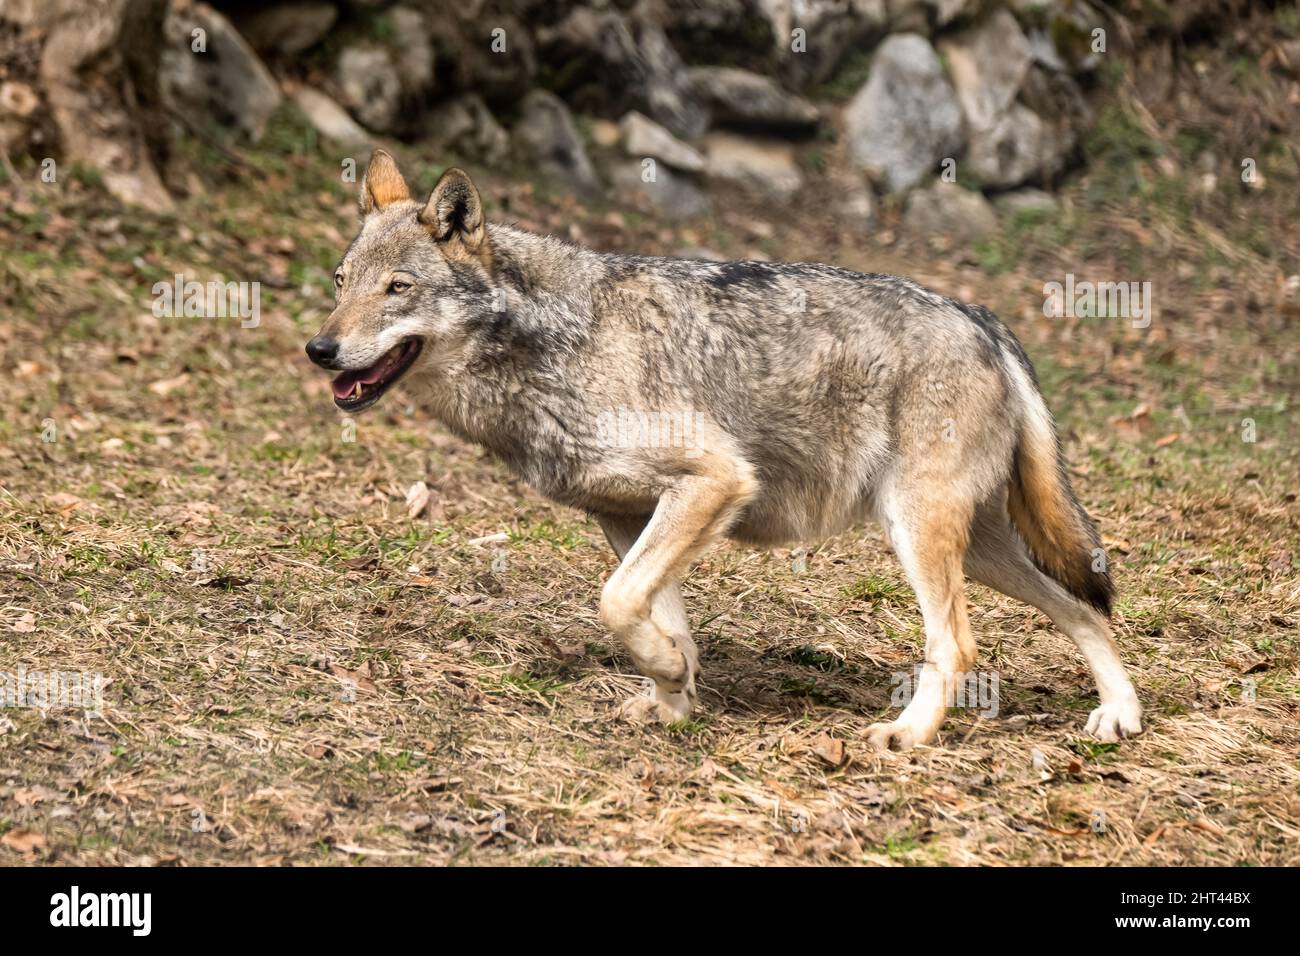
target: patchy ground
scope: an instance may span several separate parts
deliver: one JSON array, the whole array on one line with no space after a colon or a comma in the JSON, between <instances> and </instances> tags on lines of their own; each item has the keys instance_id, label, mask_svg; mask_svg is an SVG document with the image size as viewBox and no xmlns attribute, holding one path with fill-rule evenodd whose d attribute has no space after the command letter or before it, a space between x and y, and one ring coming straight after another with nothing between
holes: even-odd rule
<instances>
[{"instance_id":1,"label":"patchy ground","mask_svg":"<svg viewBox=\"0 0 1300 956\"><path fill-rule=\"evenodd\" d=\"M901 572L874 531L843 535L801 554L719 548L697 567L686 590L703 657L702 708L694 719L665 729L618 722L614 710L640 683L594 614L600 585L614 564L597 528L578 513L549 505L394 395L352 424L341 419L301 346L329 311L329 272L352 232L352 187L338 182L337 165L287 121L260 154L197 153L179 160L196 189L178 223L132 216L113 206L91 180L7 189L0 225L0 369L7 387L0 423L0 671L102 672L107 683L102 717L71 710L0 709L0 862L84 863L1105 863L1294 864L1300 861L1300 703L1296 384L1297 261L1295 153L1279 152L1264 190L1195 191L1193 178L1156 170L1123 191L1110 166L1068 188L1062 213L1005 218L1002 238L968 251L899 245L896 208L869 237L807 211L837 208L829 189L789 211L724 196L713 219L671 228L636 210L582 207L503 174L480 174L491 214L608 249L803 258L907 275L999 311L1026 343L1065 433L1078 491L1102 526L1118 579L1117 639L1147 708L1148 734L1114 747L1082 736L1095 691L1081 658L1038 612L971 586L980 669L1000 675L1000 713L953 712L939 744L902 755L867 752L864 728L890 711L891 679L921 658L920 618ZM1153 281L1157 315L1145 331L1120 318L1047 320L1042 313L1044 282L1078 278ZM175 275L263 282L262 321L153 317L151 286ZM1122 116L1102 120L1099 143L1118 149L1142 131ZM426 189L440 168L410 149Z\"/></svg>"}]
</instances>

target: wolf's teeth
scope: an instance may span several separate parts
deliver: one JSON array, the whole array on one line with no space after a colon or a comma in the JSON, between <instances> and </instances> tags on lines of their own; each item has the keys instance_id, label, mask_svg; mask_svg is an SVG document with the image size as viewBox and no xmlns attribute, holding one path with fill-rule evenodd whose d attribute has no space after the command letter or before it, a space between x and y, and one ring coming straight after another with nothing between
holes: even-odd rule
<instances>
[{"instance_id":1,"label":"wolf's teeth","mask_svg":"<svg viewBox=\"0 0 1300 956\"><path fill-rule=\"evenodd\" d=\"M357 381L354 386L353 396L351 397L358 398L361 396L363 389L362 383L359 381Z\"/></svg>"}]
</instances>

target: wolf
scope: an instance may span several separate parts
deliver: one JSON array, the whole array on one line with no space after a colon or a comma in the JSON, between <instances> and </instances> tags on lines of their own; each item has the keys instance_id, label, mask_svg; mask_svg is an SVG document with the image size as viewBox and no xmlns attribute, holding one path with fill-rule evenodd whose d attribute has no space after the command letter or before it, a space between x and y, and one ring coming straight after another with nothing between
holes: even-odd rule
<instances>
[{"instance_id":1,"label":"wolf","mask_svg":"<svg viewBox=\"0 0 1300 956\"><path fill-rule=\"evenodd\" d=\"M910 700L895 719L870 725L865 741L877 749L905 750L936 738L949 702L977 658L963 588L968 577L1042 610L1077 645L1095 676L1100 700L1085 729L1105 742L1142 732L1142 709L1110 636L1112 581L1095 526L1073 492L1054 425L1026 352L990 310L949 299L906 279L808 263L725 262L601 253L486 220L479 192L465 171L446 169L426 201L415 200L391 155L375 151L360 186L361 226L334 273L337 306L305 348L313 363L333 371L334 404L352 414L372 405L399 381L453 432L490 450L524 481L547 497L593 515L620 560L601 591L599 616L654 688L626 705L642 718L685 719L696 703L699 662L679 584L691 563L721 537L762 548L811 541L868 521L878 522L916 594L924 624L925 656Z\"/></svg>"}]
</instances>

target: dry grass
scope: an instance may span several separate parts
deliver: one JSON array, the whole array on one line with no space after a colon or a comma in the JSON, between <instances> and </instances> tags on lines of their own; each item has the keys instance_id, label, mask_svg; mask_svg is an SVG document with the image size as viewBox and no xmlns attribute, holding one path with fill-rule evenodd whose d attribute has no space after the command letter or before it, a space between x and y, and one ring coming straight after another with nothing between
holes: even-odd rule
<instances>
[{"instance_id":1,"label":"dry grass","mask_svg":"<svg viewBox=\"0 0 1300 956\"><path fill-rule=\"evenodd\" d=\"M1080 493L1102 523L1120 584L1117 636L1149 713L1149 733L1115 747L1082 737L1094 691L1083 661L1037 612L971 587L981 669L1001 675L1001 713L991 718L955 710L936 747L876 756L861 744L866 726L889 711L891 677L919 659L920 623L909 588L874 532L820 543L806 558L723 547L698 566L686 588L703 655L702 709L693 721L652 729L617 721L615 707L640 684L594 616L599 585L614 563L595 525L538 497L393 395L347 435L300 347L328 310L328 271L350 228L345 192L326 178L334 163L292 153L255 160L270 179L253 187L241 174L190 200L185 226L132 220L80 184L18 196L0 220L0 364L7 390L0 441L0 668L100 672L108 681L102 718L57 708L0 710L0 861L72 863L484 863L1275 864L1300 862L1296 543L1295 300L1276 265L1253 255L1189 276L1154 255L1134 276L1098 241L1135 210L1065 214L1079 236L1067 246L1009 224L1007 246L941 255L852 239L829 221L786 237L773 210L724 200L714 221L673 231L640 216L581 209L501 180L488 202L536 228L574 228L593 245L661 251L696 244L914 274L944 291L994 305L1024 338L1066 427ZM1157 278L1163 311L1145 334L1116 321L1049 323L1040 316L1042 282L1092 269L1105 278ZM176 272L270 281L258 330L227 320L152 318L149 287ZM404 496L416 480L433 489L428 509L412 520ZM1240 440L1245 417L1256 420L1257 442ZM59 440L41 441L44 420L53 419Z\"/></svg>"}]
</instances>

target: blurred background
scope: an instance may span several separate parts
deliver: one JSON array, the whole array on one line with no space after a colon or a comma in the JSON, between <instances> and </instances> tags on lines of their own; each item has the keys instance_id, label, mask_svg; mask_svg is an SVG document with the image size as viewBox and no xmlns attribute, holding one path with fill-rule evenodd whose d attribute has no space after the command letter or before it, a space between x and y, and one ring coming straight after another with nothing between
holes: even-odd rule
<instances>
[{"instance_id":1,"label":"blurred background","mask_svg":"<svg viewBox=\"0 0 1300 956\"><path fill-rule=\"evenodd\" d=\"M265 0L0 0L0 673L22 666L106 675L104 720L11 708L1 712L0 854L91 863L358 860L593 862L1296 863L1297 635L1297 321L1300 317L1300 14L1295 3L1234 0ZM595 598L612 562L594 524L537 498L485 455L454 440L398 390L363 418L341 418L302 348L332 309L331 274L357 227L356 191L373 147L391 149L418 194L452 164L472 173L491 217L614 252L813 261L904 275L997 312L1027 346L1067 445L1076 487L1101 526L1121 590L1115 628L1153 729L1119 749L1079 739L1094 691L1084 666L1038 614L982 592L971 614L991 668L1007 659L998 721L955 711L943 748L902 774L857 752L862 728L889 708L890 675L917 661L923 639L910 590L878 537L850 534L797 553L721 549L686 584L705 655L702 714L667 734L607 730L613 706L637 684L594 616ZM156 308L174 280L256 287L258 316ZM1147 311L1082 300L1053 314L1050 289L1082 283L1134 283Z\"/></svg>"}]
</instances>

